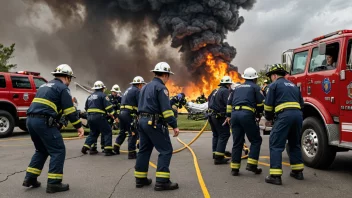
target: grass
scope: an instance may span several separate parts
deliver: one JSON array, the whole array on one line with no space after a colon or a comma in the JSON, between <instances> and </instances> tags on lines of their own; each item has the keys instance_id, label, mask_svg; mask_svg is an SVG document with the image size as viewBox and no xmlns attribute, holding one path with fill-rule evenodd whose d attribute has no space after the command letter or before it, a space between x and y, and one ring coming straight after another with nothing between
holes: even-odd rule
<instances>
[{"instance_id":1,"label":"grass","mask_svg":"<svg viewBox=\"0 0 352 198\"><path fill-rule=\"evenodd\" d=\"M206 122L206 120L201 120L197 121L193 120L188 120L186 115L179 114L178 119L178 126L180 130L189 130L200 131L203 127ZM77 137L77 135L76 131L70 123L69 123L67 127L61 130L64 138ZM87 135L89 134L89 130L88 128L84 128L86 136ZM113 130L113 134L116 135L119 133L119 130ZM205 130L210 130L210 126L209 123Z\"/></svg>"}]
</instances>

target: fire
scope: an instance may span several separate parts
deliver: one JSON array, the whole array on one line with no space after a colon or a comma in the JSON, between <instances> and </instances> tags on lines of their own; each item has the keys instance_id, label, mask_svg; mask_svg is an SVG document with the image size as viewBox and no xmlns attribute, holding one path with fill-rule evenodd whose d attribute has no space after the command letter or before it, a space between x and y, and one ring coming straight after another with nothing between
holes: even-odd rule
<instances>
[{"instance_id":1,"label":"fire","mask_svg":"<svg viewBox=\"0 0 352 198\"><path fill-rule=\"evenodd\" d=\"M234 82L238 82L242 83L245 81L239 75L236 71L229 71L228 64L220 60L215 60L212 54L208 54L207 57L205 70L206 74L201 76L201 82L189 82L186 86L182 87L176 85L174 81L169 80L166 86L169 88L170 97L174 96L181 92L185 93L188 102L189 101L196 100L203 92L206 98L214 89L216 89L219 84L222 77L227 75L231 77Z\"/></svg>"}]
</instances>

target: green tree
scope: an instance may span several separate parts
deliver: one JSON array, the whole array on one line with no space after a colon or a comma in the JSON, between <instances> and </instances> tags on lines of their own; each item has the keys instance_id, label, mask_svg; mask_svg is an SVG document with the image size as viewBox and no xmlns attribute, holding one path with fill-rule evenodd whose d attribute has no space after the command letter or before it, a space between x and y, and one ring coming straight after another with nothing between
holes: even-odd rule
<instances>
[{"instance_id":1,"label":"green tree","mask_svg":"<svg viewBox=\"0 0 352 198\"><path fill-rule=\"evenodd\" d=\"M0 44L0 72L8 72L10 69L15 68L16 68L17 65L15 64L9 64L9 59L13 58L13 54L15 50L15 48L14 50L15 44L13 44L9 47L5 47L4 45Z\"/></svg>"},{"instance_id":2,"label":"green tree","mask_svg":"<svg viewBox=\"0 0 352 198\"><path fill-rule=\"evenodd\" d=\"M259 70L258 75L257 85L258 83L261 87L262 84L263 86L264 80L270 80L266 75L266 74L268 70L271 65L266 64L264 67L264 69Z\"/></svg>"},{"instance_id":3,"label":"green tree","mask_svg":"<svg viewBox=\"0 0 352 198\"><path fill-rule=\"evenodd\" d=\"M111 91L107 89L105 91L106 96L107 95L111 94Z\"/></svg>"}]
</instances>

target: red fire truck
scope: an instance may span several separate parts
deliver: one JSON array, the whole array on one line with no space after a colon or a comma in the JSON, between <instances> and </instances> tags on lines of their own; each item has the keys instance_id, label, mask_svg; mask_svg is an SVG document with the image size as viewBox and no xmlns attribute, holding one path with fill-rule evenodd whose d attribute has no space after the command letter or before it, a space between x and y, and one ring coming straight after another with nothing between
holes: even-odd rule
<instances>
[{"instance_id":1,"label":"red fire truck","mask_svg":"<svg viewBox=\"0 0 352 198\"><path fill-rule=\"evenodd\" d=\"M311 42L303 43L300 47L283 52L282 57L282 62L290 73L288 79L293 82L300 88L305 104L303 111L304 120L303 124L301 140L303 158L306 165L315 168L328 168L334 160L337 152L352 150L352 30L340 30L315 38Z\"/></svg>"},{"instance_id":2,"label":"red fire truck","mask_svg":"<svg viewBox=\"0 0 352 198\"><path fill-rule=\"evenodd\" d=\"M0 138L10 136L13 132L15 126L18 126L21 130L27 131L26 126L26 112L35 96L36 92L39 87L47 82L44 78L40 76L40 73L36 72L22 71L12 73L10 72L0 72Z\"/></svg>"}]
</instances>

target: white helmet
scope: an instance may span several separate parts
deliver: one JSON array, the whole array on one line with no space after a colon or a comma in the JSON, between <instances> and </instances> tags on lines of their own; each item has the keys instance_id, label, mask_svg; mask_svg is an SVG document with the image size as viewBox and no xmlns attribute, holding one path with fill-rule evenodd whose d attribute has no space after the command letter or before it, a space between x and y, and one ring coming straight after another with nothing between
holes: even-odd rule
<instances>
[{"instance_id":1,"label":"white helmet","mask_svg":"<svg viewBox=\"0 0 352 198\"><path fill-rule=\"evenodd\" d=\"M73 72L70 66L66 64L62 64L60 65L56 68L54 72L51 72L51 75L52 73L55 77L56 74L60 74L65 75L76 78L73 74Z\"/></svg>"},{"instance_id":2,"label":"white helmet","mask_svg":"<svg viewBox=\"0 0 352 198\"><path fill-rule=\"evenodd\" d=\"M110 91L112 92L121 93L120 87L116 84L114 85L113 85L112 89Z\"/></svg>"},{"instance_id":3,"label":"white helmet","mask_svg":"<svg viewBox=\"0 0 352 198\"><path fill-rule=\"evenodd\" d=\"M257 73L255 69L251 67L250 67L246 69L245 68L244 75L243 73L242 78L247 79L254 79L258 78L258 77Z\"/></svg>"},{"instance_id":4,"label":"white helmet","mask_svg":"<svg viewBox=\"0 0 352 198\"><path fill-rule=\"evenodd\" d=\"M136 76L130 84L146 84L144 80L141 76Z\"/></svg>"},{"instance_id":5,"label":"white helmet","mask_svg":"<svg viewBox=\"0 0 352 198\"><path fill-rule=\"evenodd\" d=\"M95 85L91 88L94 89L102 89L106 87L102 81L97 81L93 84Z\"/></svg>"},{"instance_id":6,"label":"white helmet","mask_svg":"<svg viewBox=\"0 0 352 198\"><path fill-rule=\"evenodd\" d=\"M220 84L232 84L233 83L231 77L229 76L225 76L220 80Z\"/></svg>"},{"instance_id":7,"label":"white helmet","mask_svg":"<svg viewBox=\"0 0 352 198\"><path fill-rule=\"evenodd\" d=\"M151 72L157 72L166 73L173 74L175 73L171 72L171 68L169 64L165 62L158 62L160 63L156 64L154 70L151 70Z\"/></svg>"}]
</instances>

